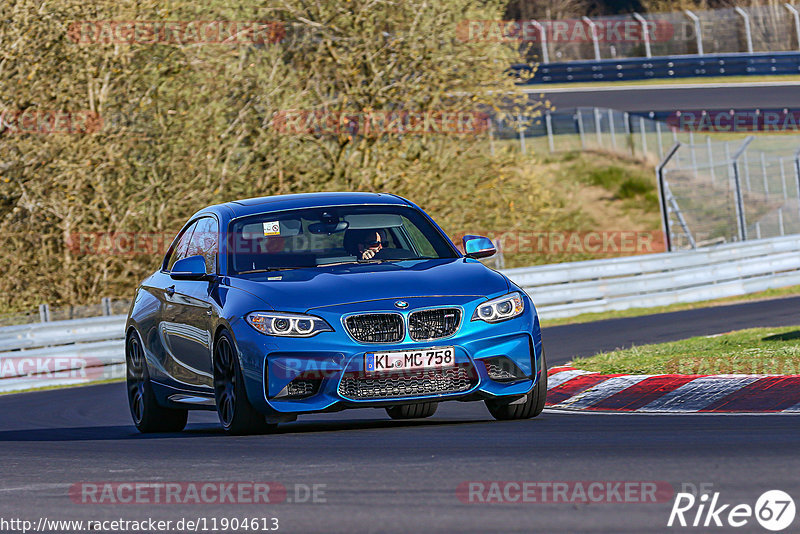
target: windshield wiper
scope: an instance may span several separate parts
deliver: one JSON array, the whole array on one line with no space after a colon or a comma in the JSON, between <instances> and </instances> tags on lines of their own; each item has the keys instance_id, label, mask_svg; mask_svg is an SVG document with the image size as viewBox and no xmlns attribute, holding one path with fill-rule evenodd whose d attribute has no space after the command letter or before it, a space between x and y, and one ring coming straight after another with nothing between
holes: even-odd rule
<instances>
[{"instance_id":1,"label":"windshield wiper","mask_svg":"<svg viewBox=\"0 0 800 534\"><path fill-rule=\"evenodd\" d=\"M237 274L249 274L279 271L298 269L302 267L277 267L275 268L256 269L250 270L237 272Z\"/></svg>"}]
</instances>

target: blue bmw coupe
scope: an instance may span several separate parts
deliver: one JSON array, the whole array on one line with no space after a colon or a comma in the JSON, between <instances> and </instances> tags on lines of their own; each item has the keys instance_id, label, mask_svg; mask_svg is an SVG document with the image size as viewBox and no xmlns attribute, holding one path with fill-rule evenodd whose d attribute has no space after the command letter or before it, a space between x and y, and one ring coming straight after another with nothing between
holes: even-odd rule
<instances>
[{"instance_id":1,"label":"blue bmw coupe","mask_svg":"<svg viewBox=\"0 0 800 534\"><path fill-rule=\"evenodd\" d=\"M145 280L137 290L126 324L127 392L135 426L142 432L180 431L186 426L188 409L216 410L224 430L232 434L262 433L305 414L363 407L384 408L392 419L431 417L440 401L483 401L495 419L522 419L537 416L544 407L547 388L546 367L537 312L526 293L503 275L477 261L496 252L489 238L465 235L462 254L433 220L413 203L394 195L358 193L316 193L248 199L204 208L189 220L172 243L159 269Z\"/></svg>"}]
</instances>

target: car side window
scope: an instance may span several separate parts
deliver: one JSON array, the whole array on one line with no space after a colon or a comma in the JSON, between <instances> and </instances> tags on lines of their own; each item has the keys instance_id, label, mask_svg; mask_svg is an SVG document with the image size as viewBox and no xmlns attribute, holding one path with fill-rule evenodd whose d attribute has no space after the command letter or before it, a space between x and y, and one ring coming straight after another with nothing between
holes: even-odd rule
<instances>
[{"instance_id":1,"label":"car side window","mask_svg":"<svg viewBox=\"0 0 800 534\"><path fill-rule=\"evenodd\" d=\"M198 255L202 255L205 259L207 273L215 274L216 270L218 249L218 223L213 217L205 217L198 220L188 246L187 257Z\"/></svg>"},{"instance_id":2,"label":"car side window","mask_svg":"<svg viewBox=\"0 0 800 534\"><path fill-rule=\"evenodd\" d=\"M187 252L190 239L197 225L197 221L186 229L181 236L178 242L174 248L167 262L167 270L171 272L174 263L183 258L187 257Z\"/></svg>"}]
</instances>

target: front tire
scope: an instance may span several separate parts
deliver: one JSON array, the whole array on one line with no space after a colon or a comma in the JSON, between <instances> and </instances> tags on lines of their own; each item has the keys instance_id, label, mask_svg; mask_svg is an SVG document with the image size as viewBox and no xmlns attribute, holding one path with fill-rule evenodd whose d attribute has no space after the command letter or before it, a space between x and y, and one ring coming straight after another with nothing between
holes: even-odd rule
<instances>
[{"instance_id":1,"label":"front tire","mask_svg":"<svg viewBox=\"0 0 800 534\"><path fill-rule=\"evenodd\" d=\"M168 432L181 432L187 424L188 410L166 408L159 405L154 394L148 371L143 345L137 332L131 332L126 342L126 377L128 398L131 415L137 430L143 433Z\"/></svg>"},{"instance_id":2,"label":"front tire","mask_svg":"<svg viewBox=\"0 0 800 534\"><path fill-rule=\"evenodd\" d=\"M247 397L242 373L232 337L227 331L223 331L217 341L214 353L214 387L217 412L224 431L231 435L243 435L264 433L275 429L278 425L272 424L267 424L263 415L253 408Z\"/></svg>"},{"instance_id":3,"label":"front tire","mask_svg":"<svg viewBox=\"0 0 800 534\"><path fill-rule=\"evenodd\" d=\"M407 405L392 406L385 409L387 413L392 419L398 420L421 418L426 418L432 416L436 411L438 406L438 402L428 402L426 403L422 403Z\"/></svg>"},{"instance_id":4,"label":"front tire","mask_svg":"<svg viewBox=\"0 0 800 534\"><path fill-rule=\"evenodd\" d=\"M526 395L524 402L517 404L511 404L507 401L497 400L489 400L485 401L487 407L492 416L497 420L529 419L537 416L543 411L545 404L547 392L547 369L544 352L541 357L541 363L538 380L532 391Z\"/></svg>"}]
</instances>

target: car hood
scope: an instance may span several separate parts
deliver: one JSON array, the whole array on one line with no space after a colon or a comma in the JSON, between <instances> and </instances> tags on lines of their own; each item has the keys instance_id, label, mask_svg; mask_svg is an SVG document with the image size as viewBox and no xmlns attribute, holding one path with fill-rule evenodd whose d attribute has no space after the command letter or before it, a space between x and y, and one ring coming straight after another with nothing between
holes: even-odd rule
<instances>
[{"instance_id":1,"label":"car hood","mask_svg":"<svg viewBox=\"0 0 800 534\"><path fill-rule=\"evenodd\" d=\"M506 278L475 260L460 258L452 259L407 261L376 264L350 264L239 275L227 278L229 285L260 297L275 310L290 312L303 312L315 308L382 299L398 299L425 296L486 296L502 293L509 289Z\"/></svg>"}]
</instances>

